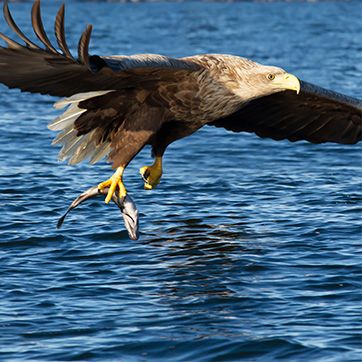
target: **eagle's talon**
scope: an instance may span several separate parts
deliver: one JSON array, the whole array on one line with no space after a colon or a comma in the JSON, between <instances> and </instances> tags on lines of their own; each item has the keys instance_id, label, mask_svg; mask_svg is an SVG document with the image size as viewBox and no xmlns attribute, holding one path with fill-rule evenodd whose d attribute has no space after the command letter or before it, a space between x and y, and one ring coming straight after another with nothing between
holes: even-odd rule
<instances>
[{"instance_id":1,"label":"eagle's talon","mask_svg":"<svg viewBox=\"0 0 362 362\"><path fill-rule=\"evenodd\" d=\"M154 164L151 166L145 166L140 168L140 173L144 182L144 189L149 190L153 189L159 184L162 174L162 158L160 157L156 157Z\"/></svg>"},{"instance_id":2,"label":"eagle's talon","mask_svg":"<svg viewBox=\"0 0 362 362\"><path fill-rule=\"evenodd\" d=\"M158 170L152 169L151 170L152 166L145 166L140 169L140 173L143 179L144 183L144 188L148 190L153 189L159 184L161 177L162 173L163 172ZM147 169L146 171L142 172L144 170L142 169Z\"/></svg>"},{"instance_id":3,"label":"eagle's talon","mask_svg":"<svg viewBox=\"0 0 362 362\"><path fill-rule=\"evenodd\" d=\"M105 203L108 204L112 198L113 195L118 187L119 198L122 198L126 196L126 189L123 183L122 178L122 177L124 169L125 168L119 167L115 173L113 174L111 178L103 182L98 185L98 189L101 190L105 188L109 187L109 189L107 195L105 199Z\"/></svg>"},{"instance_id":4,"label":"eagle's talon","mask_svg":"<svg viewBox=\"0 0 362 362\"><path fill-rule=\"evenodd\" d=\"M118 184L119 194L118 194L120 199L125 197L127 193L126 189L121 179L119 182L118 180Z\"/></svg>"},{"instance_id":5,"label":"eagle's talon","mask_svg":"<svg viewBox=\"0 0 362 362\"><path fill-rule=\"evenodd\" d=\"M146 170L143 175L144 180L146 181L151 174L152 173L148 170L150 169L146 169Z\"/></svg>"},{"instance_id":6,"label":"eagle's talon","mask_svg":"<svg viewBox=\"0 0 362 362\"><path fill-rule=\"evenodd\" d=\"M147 167L143 167L140 169L140 173L142 178L144 182L147 182L148 176L149 178L150 173L147 169ZM147 170L144 170L145 169Z\"/></svg>"}]
</instances>

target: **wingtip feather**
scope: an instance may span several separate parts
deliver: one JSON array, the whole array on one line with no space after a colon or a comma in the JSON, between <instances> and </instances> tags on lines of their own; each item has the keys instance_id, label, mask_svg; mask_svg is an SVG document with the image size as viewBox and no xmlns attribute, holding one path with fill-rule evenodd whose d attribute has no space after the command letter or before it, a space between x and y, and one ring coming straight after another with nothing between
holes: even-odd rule
<instances>
[{"instance_id":1,"label":"wingtip feather","mask_svg":"<svg viewBox=\"0 0 362 362\"><path fill-rule=\"evenodd\" d=\"M35 0L31 11L31 16L33 28L34 31L39 40L43 43L48 51L58 54L57 50L55 49L49 40L45 31L44 28L42 20L41 13L40 0Z\"/></svg>"},{"instance_id":2,"label":"wingtip feather","mask_svg":"<svg viewBox=\"0 0 362 362\"><path fill-rule=\"evenodd\" d=\"M7 44L8 48L13 49L23 49L23 46L17 42L11 39L4 34L2 33L0 33L0 38L4 40Z\"/></svg>"},{"instance_id":3,"label":"wingtip feather","mask_svg":"<svg viewBox=\"0 0 362 362\"><path fill-rule=\"evenodd\" d=\"M60 7L56 16L55 25L55 34L58 44L64 55L68 58L72 60L75 60L72 55L70 51L66 41L64 28L65 8L65 4L63 3Z\"/></svg>"},{"instance_id":4,"label":"wingtip feather","mask_svg":"<svg viewBox=\"0 0 362 362\"><path fill-rule=\"evenodd\" d=\"M39 49L39 47L29 39L23 33L15 22L8 5L8 1L4 1L3 11L4 19L5 19L8 25L13 32L21 39L25 42L26 46L27 46L34 49Z\"/></svg>"},{"instance_id":5,"label":"wingtip feather","mask_svg":"<svg viewBox=\"0 0 362 362\"><path fill-rule=\"evenodd\" d=\"M89 57L89 52L88 54L89 48L89 44L93 27L92 26L91 24L88 24L85 30L82 34L79 41L78 48L78 58L80 62L80 63L85 64L90 70Z\"/></svg>"}]
</instances>

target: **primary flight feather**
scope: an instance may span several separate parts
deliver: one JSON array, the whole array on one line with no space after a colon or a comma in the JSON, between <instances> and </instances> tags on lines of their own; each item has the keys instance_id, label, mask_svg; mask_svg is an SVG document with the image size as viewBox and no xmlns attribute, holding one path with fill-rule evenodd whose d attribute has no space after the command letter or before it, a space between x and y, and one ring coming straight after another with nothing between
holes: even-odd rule
<instances>
[{"instance_id":1,"label":"primary flight feather","mask_svg":"<svg viewBox=\"0 0 362 362\"><path fill-rule=\"evenodd\" d=\"M18 88L25 91L63 97L55 106L68 109L48 126L51 130L61 131L52 143L63 145L58 158L74 164L87 159L93 164L106 156L116 170L112 177L98 186L100 190L109 188L106 203L110 201L114 192L118 192L121 198L127 193L122 180L124 169L145 145L150 144L155 158L154 165L140 168L146 189L152 189L159 183L162 173L162 157L168 145L177 140L193 133L205 125L211 125L238 132L252 132L261 137L268 137L277 140L287 139L291 141L305 140L315 143L331 142L353 144L362 140L362 104L360 100L339 94L302 81L278 67L262 65L247 59L231 55L213 54L198 55L182 58L170 58L162 55L144 54L129 56L101 56L88 54L92 28L88 25L79 41L77 58L70 53L64 33L64 5L59 9L55 22L56 47L51 43L43 27L40 9L40 0L35 0L31 13L32 27L42 46L31 41L17 26L9 10L7 0L4 5L4 17L9 26L18 37L15 41L0 32L0 38L6 43L7 47L0 47L0 82L11 88Z\"/></svg>"}]
</instances>

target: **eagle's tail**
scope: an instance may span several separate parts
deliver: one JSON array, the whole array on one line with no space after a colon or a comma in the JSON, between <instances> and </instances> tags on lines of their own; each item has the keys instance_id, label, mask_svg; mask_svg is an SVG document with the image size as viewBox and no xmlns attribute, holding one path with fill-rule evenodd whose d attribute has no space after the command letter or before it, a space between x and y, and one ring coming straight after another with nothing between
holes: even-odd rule
<instances>
[{"instance_id":1,"label":"eagle's tail","mask_svg":"<svg viewBox=\"0 0 362 362\"><path fill-rule=\"evenodd\" d=\"M61 131L53 141L53 145L61 144L63 146L58 156L60 161L68 160L68 164L75 164L87 159L93 164L109 154L111 146L111 142L109 132L110 127L114 122L121 123L122 119L121 115L115 111L112 105L107 104L105 97L110 91L114 96L114 91L109 90L107 91L100 91L80 93L68 98L63 99L55 103L54 107L58 109L69 106L67 110L48 125L48 128L55 131ZM92 107L96 101L101 98L104 102L102 108Z\"/></svg>"}]
</instances>

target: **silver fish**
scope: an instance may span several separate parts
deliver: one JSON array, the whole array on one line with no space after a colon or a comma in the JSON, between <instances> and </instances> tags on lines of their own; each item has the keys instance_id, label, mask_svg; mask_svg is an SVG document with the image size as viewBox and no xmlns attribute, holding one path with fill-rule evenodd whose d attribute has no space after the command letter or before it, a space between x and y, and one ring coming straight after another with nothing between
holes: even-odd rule
<instances>
[{"instance_id":1,"label":"silver fish","mask_svg":"<svg viewBox=\"0 0 362 362\"><path fill-rule=\"evenodd\" d=\"M113 202L118 206L122 214L124 221L125 226L128 232L130 239L135 240L139 239L139 214L136 205L133 200L129 194L122 198L120 198L114 193L112 197ZM105 188L100 191L97 186L94 186L85 191L74 200L65 213L58 221L57 226L58 230L61 227L68 213L75 208L80 204L88 199L102 195L107 195L109 188Z\"/></svg>"}]
</instances>

